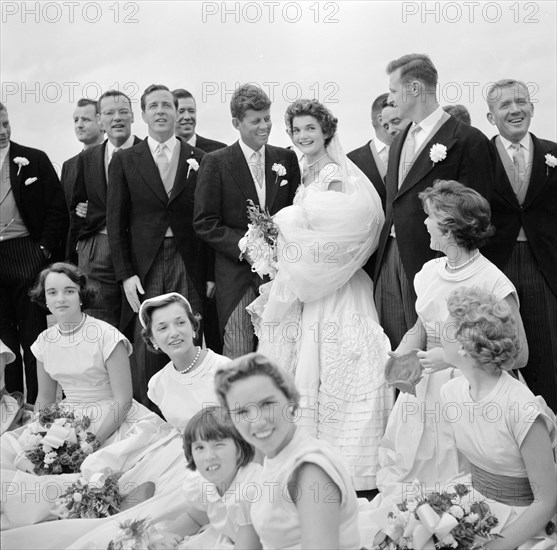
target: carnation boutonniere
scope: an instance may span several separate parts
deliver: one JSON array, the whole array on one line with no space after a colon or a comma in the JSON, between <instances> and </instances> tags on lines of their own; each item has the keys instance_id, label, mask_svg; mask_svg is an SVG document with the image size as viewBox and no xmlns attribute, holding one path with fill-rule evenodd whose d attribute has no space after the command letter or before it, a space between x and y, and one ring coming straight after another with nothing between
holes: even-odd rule
<instances>
[{"instance_id":1,"label":"carnation boutonniere","mask_svg":"<svg viewBox=\"0 0 557 550\"><path fill-rule=\"evenodd\" d=\"M38 180L38 178L37 177L33 177L31 178L27 178L24 183L27 186L32 184Z\"/></svg>"},{"instance_id":2,"label":"carnation boutonniere","mask_svg":"<svg viewBox=\"0 0 557 550\"><path fill-rule=\"evenodd\" d=\"M278 181L278 178L286 175L286 169L282 164L278 163L274 163L272 166L272 172L273 170L276 174L275 185Z\"/></svg>"},{"instance_id":3,"label":"carnation boutonniere","mask_svg":"<svg viewBox=\"0 0 557 550\"><path fill-rule=\"evenodd\" d=\"M442 144L436 143L431 148L429 154L431 160L434 166L438 162L442 161L446 158L447 154L447 150L446 146Z\"/></svg>"},{"instance_id":4,"label":"carnation boutonniere","mask_svg":"<svg viewBox=\"0 0 557 550\"><path fill-rule=\"evenodd\" d=\"M189 166L187 174L187 179L189 177L191 170L198 171L199 167L199 165L198 161L194 158L186 159Z\"/></svg>"},{"instance_id":5,"label":"carnation boutonniere","mask_svg":"<svg viewBox=\"0 0 557 550\"><path fill-rule=\"evenodd\" d=\"M553 168L557 167L557 158L554 156L550 154L546 154L545 157L545 162L547 166L546 173L546 175L549 175L549 168Z\"/></svg>"},{"instance_id":6,"label":"carnation boutonniere","mask_svg":"<svg viewBox=\"0 0 557 550\"><path fill-rule=\"evenodd\" d=\"M27 158L23 157L16 157L12 160L19 166L18 171L16 175L19 176L22 167L25 166L29 165L29 161Z\"/></svg>"}]
</instances>

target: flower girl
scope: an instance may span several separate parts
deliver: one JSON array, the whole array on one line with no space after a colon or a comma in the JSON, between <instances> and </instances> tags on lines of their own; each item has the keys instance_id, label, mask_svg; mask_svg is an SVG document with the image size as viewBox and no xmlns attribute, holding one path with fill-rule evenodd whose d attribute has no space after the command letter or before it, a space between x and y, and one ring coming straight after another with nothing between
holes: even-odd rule
<instances>
[{"instance_id":1,"label":"flower girl","mask_svg":"<svg viewBox=\"0 0 557 550\"><path fill-rule=\"evenodd\" d=\"M258 539L251 524L250 513L250 504L260 498L260 486L258 482L262 465L252 462L254 450L250 444L243 440L231 424L226 411L222 407L210 406L197 413L189 422L183 436L184 451L189 468L200 473L207 482L203 484L202 497L206 510L206 518L196 517L195 512L190 511L184 518L178 518L169 529L182 534L196 533L200 526L209 523L209 528L199 534L190 537L180 544L179 549L231 548L242 549L252 548L257 545Z\"/></svg>"}]
</instances>

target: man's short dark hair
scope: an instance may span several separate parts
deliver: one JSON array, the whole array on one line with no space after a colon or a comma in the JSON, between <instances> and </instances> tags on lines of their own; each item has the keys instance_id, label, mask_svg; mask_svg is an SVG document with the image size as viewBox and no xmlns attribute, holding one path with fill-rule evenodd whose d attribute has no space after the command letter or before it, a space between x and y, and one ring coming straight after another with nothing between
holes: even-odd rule
<instances>
[{"instance_id":1,"label":"man's short dark hair","mask_svg":"<svg viewBox=\"0 0 557 550\"><path fill-rule=\"evenodd\" d=\"M185 99L192 98L195 103L195 99L193 95L187 90L185 89L180 88L173 90L172 93L176 99Z\"/></svg>"},{"instance_id":2,"label":"man's short dark hair","mask_svg":"<svg viewBox=\"0 0 557 550\"><path fill-rule=\"evenodd\" d=\"M389 93L384 93L380 95L373 101L371 109L372 122L374 125L379 123L377 121L377 115L381 114L383 108L388 105L388 99Z\"/></svg>"},{"instance_id":3,"label":"man's short dark hair","mask_svg":"<svg viewBox=\"0 0 557 550\"><path fill-rule=\"evenodd\" d=\"M160 90L167 91L171 93L168 87L164 85L156 84L152 84L146 88L142 95L140 101L142 113L145 111L146 103L146 97L151 93ZM173 95L173 102L176 109L178 108L178 99Z\"/></svg>"},{"instance_id":4,"label":"man's short dark hair","mask_svg":"<svg viewBox=\"0 0 557 550\"><path fill-rule=\"evenodd\" d=\"M464 105L458 104L448 105L443 106L443 110L453 117L466 124L471 126L471 118L470 114L468 110Z\"/></svg>"},{"instance_id":5,"label":"man's short dark hair","mask_svg":"<svg viewBox=\"0 0 557 550\"><path fill-rule=\"evenodd\" d=\"M245 116L247 110L262 111L269 108L271 106L271 102L268 96L260 87L250 84L244 84L236 89L231 99L230 107L232 117L242 121Z\"/></svg>"},{"instance_id":6,"label":"man's short dark hair","mask_svg":"<svg viewBox=\"0 0 557 550\"><path fill-rule=\"evenodd\" d=\"M121 96L125 98L128 102L130 106L130 110L132 106L131 100L127 95L122 92L118 90L114 90L110 89L112 90L108 90L102 94L99 98L97 102L97 112L100 113L101 111L101 103L104 98Z\"/></svg>"},{"instance_id":7,"label":"man's short dark hair","mask_svg":"<svg viewBox=\"0 0 557 550\"><path fill-rule=\"evenodd\" d=\"M95 109L95 113L99 115L98 104L97 106L97 101L91 99L85 98L80 98L77 103L77 107L87 107L85 106L92 105Z\"/></svg>"}]
</instances>

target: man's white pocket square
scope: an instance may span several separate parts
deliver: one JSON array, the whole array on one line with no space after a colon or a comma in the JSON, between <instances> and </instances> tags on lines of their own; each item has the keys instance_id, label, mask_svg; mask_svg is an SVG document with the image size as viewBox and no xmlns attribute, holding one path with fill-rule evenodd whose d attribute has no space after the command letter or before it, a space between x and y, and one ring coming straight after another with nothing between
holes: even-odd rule
<instances>
[{"instance_id":1,"label":"man's white pocket square","mask_svg":"<svg viewBox=\"0 0 557 550\"><path fill-rule=\"evenodd\" d=\"M26 186L29 185L30 185L37 181L38 179L37 177L33 177L31 178L27 178L24 183Z\"/></svg>"},{"instance_id":2,"label":"man's white pocket square","mask_svg":"<svg viewBox=\"0 0 557 550\"><path fill-rule=\"evenodd\" d=\"M288 180L282 180L280 183L280 185L281 187L288 184Z\"/></svg>"}]
</instances>

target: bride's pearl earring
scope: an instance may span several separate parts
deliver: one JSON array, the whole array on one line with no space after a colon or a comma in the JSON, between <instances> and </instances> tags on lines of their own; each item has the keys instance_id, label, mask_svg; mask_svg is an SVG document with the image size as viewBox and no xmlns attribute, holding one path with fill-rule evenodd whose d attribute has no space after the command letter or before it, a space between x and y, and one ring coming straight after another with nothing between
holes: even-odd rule
<instances>
[{"instance_id":1,"label":"bride's pearl earring","mask_svg":"<svg viewBox=\"0 0 557 550\"><path fill-rule=\"evenodd\" d=\"M461 356L465 356L467 355L465 350L463 349L459 349L457 353Z\"/></svg>"},{"instance_id":2,"label":"bride's pearl earring","mask_svg":"<svg viewBox=\"0 0 557 550\"><path fill-rule=\"evenodd\" d=\"M159 346L157 344L153 343L152 345L155 350L158 350L159 348Z\"/></svg>"}]
</instances>

